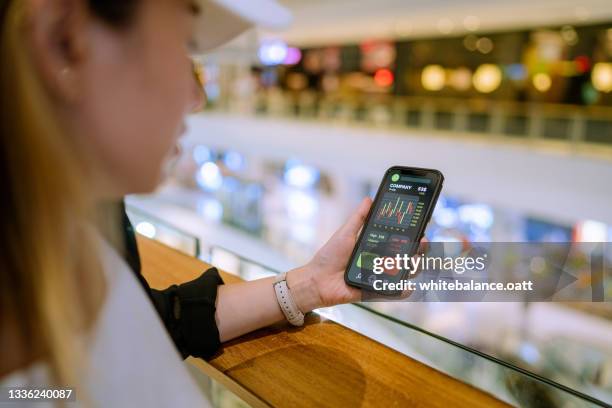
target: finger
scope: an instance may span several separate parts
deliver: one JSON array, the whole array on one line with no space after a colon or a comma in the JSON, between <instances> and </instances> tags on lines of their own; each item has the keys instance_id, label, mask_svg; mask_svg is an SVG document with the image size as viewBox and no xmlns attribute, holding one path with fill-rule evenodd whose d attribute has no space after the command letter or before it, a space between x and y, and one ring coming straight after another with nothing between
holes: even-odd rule
<instances>
[{"instance_id":1,"label":"finger","mask_svg":"<svg viewBox=\"0 0 612 408\"><path fill-rule=\"evenodd\" d=\"M426 253L428 249L429 243L428 239L425 237L423 237L420 242L417 252L419 254L424 254Z\"/></svg>"},{"instance_id":2,"label":"finger","mask_svg":"<svg viewBox=\"0 0 612 408\"><path fill-rule=\"evenodd\" d=\"M356 236L364 223L372 203L372 201L369 197L365 197L361 202L358 208L341 228L343 232L352 236Z\"/></svg>"},{"instance_id":3,"label":"finger","mask_svg":"<svg viewBox=\"0 0 612 408\"><path fill-rule=\"evenodd\" d=\"M423 237L420 242L417 251L415 255L419 257L424 256L428 250L429 242L427 238ZM418 269L409 274L409 279L412 279L417 277L421 273L423 269L422 265L420 265Z\"/></svg>"}]
</instances>

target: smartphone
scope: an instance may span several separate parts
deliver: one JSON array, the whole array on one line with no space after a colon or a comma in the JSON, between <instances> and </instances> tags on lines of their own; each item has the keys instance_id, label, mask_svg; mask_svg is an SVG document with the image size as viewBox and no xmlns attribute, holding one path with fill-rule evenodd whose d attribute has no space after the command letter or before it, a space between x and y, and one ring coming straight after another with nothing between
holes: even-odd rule
<instances>
[{"instance_id":1,"label":"smartphone","mask_svg":"<svg viewBox=\"0 0 612 408\"><path fill-rule=\"evenodd\" d=\"M381 273L380 258L403 256L413 256L417 250L442 188L444 177L439 170L397 166L393 166L386 171L351 256L345 274L345 282L349 285L385 295L399 295L401 291L381 290L381 282L398 282L406 278L410 271L405 269L387 268Z\"/></svg>"}]
</instances>

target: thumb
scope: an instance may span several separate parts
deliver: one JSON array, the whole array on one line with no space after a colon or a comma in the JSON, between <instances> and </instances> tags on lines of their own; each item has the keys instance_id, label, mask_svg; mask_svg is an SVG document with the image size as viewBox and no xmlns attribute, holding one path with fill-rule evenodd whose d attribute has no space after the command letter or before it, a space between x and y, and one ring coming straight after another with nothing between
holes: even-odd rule
<instances>
[{"instance_id":1,"label":"thumb","mask_svg":"<svg viewBox=\"0 0 612 408\"><path fill-rule=\"evenodd\" d=\"M348 220L342 228L343 232L351 236L356 236L360 229L364 223L370 208L372 204L372 200L368 197L365 197L361 202L359 206L356 211L352 214Z\"/></svg>"}]
</instances>

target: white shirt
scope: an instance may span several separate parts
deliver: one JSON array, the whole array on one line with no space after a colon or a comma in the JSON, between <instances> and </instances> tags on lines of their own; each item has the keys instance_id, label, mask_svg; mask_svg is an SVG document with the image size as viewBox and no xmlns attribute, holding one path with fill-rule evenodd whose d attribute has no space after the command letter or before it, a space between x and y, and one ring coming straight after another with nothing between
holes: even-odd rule
<instances>
[{"instance_id":1,"label":"white shirt","mask_svg":"<svg viewBox=\"0 0 612 408\"><path fill-rule=\"evenodd\" d=\"M87 351L89 355L89 368L83 381L90 400L98 407L209 407L210 403L204 396L189 373L149 299L126 262L107 242L100 238L100 250L107 280L107 295L91 334L91 340ZM36 363L31 366L15 372L0 380L0 387L23 386L44 387L48 385L45 363ZM42 403L23 402L23 406L11 403L6 407L29 406L33 404L38 408L52 406ZM80 406L78 391L76 404L70 403L66 406Z\"/></svg>"}]
</instances>

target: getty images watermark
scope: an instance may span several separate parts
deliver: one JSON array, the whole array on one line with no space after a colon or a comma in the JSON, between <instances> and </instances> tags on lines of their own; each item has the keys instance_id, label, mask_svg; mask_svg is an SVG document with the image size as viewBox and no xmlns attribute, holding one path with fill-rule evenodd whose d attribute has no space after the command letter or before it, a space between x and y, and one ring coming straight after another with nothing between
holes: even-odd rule
<instances>
[{"instance_id":1,"label":"getty images watermark","mask_svg":"<svg viewBox=\"0 0 612 408\"><path fill-rule=\"evenodd\" d=\"M399 301L420 302L424 301L491 302L509 301L534 302L557 301L584 302L601 302L612 300L612 289L609 284L612 273L612 243L464 243L460 242L444 243L428 243L428 250L410 255L403 253L390 255L371 253L362 265L359 277L364 284L375 290L363 290L363 301Z\"/></svg>"}]
</instances>

